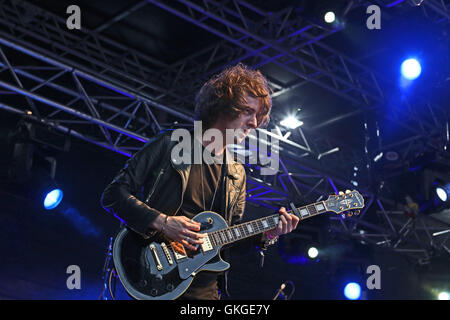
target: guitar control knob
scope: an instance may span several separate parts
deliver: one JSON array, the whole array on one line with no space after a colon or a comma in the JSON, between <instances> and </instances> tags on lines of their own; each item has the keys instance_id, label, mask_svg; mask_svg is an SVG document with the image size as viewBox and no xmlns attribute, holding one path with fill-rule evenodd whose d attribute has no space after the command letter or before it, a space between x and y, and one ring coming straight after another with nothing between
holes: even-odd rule
<instances>
[{"instance_id":1,"label":"guitar control knob","mask_svg":"<svg viewBox=\"0 0 450 320\"><path fill-rule=\"evenodd\" d=\"M174 285L172 284L168 284L166 288L167 288L168 291L173 291L174 289Z\"/></svg>"},{"instance_id":2,"label":"guitar control knob","mask_svg":"<svg viewBox=\"0 0 450 320\"><path fill-rule=\"evenodd\" d=\"M207 221L209 224L213 224L213 219L212 218L208 218Z\"/></svg>"},{"instance_id":3,"label":"guitar control knob","mask_svg":"<svg viewBox=\"0 0 450 320\"><path fill-rule=\"evenodd\" d=\"M152 296L156 296L158 294L158 290L156 289L152 289L150 293Z\"/></svg>"}]
</instances>

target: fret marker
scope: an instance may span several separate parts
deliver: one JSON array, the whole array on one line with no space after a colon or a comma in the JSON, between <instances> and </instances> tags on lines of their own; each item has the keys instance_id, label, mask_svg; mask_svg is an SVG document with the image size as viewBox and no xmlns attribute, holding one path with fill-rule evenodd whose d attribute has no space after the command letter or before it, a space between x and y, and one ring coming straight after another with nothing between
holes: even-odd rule
<instances>
[{"instance_id":1,"label":"fret marker","mask_svg":"<svg viewBox=\"0 0 450 320\"><path fill-rule=\"evenodd\" d=\"M239 234L238 228L235 228L234 230L236 234L237 237L240 237L240 232Z\"/></svg>"},{"instance_id":2,"label":"fret marker","mask_svg":"<svg viewBox=\"0 0 450 320\"><path fill-rule=\"evenodd\" d=\"M324 210L325 209L323 205L324 204L317 204L316 207L317 210L320 211Z\"/></svg>"},{"instance_id":3,"label":"fret marker","mask_svg":"<svg viewBox=\"0 0 450 320\"><path fill-rule=\"evenodd\" d=\"M252 225L247 225L247 227L250 233L254 232L253 231L252 227L250 226Z\"/></svg>"},{"instance_id":4,"label":"fret marker","mask_svg":"<svg viewBox=\"0 0 450 320\"><path fill-rule=\"evenodd\" d=\"M267 221L263 220L262 223L264 228L267 228L268 226L268 225Z\"/></svg>"},{"instance_id":5,"label":"fret marker","mask_svg":"<svg viewBox=\"0 0 450 320\"><path fill-rule=\"evenodd\" d=\"M307 216L308 214L308 212L306 208L302 208L304 209L300 209L300 214L303 216Z\"/></svg>"}]
</instances>

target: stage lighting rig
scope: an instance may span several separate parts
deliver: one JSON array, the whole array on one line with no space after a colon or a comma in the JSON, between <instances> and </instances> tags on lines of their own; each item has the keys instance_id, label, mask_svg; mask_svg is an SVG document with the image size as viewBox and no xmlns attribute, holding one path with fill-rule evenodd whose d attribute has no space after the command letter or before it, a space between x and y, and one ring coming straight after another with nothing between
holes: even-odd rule
<instances>
[{"instance_id":1,"label":"stage lighting rig","mask_svg":"<svg viewBox=\"0 0 450 320\"><path fill-rule=\"evenodd\" d=\"M299 120L294 116L288 116L280 122L280 126L281 125L289 129L295 129L303 125L303 122Z\"/></svg>"},{"instance_id":2,"label":"stage lighting rig","mask_svg":"<svg viewBox=\"0 0 450 320\"><path fill-rule=\"evenodd\" d=\"M332 11L327 11L329 12L325 13L324 18L325 22L328 23L333 23L336 19L335 13Z\"/></svg>"},{"instance_id":3,"label":"stage lighting rig","mask_svg":"<svg viewBox=\"0 0 450 320\"><path fill-rule=\"evenodd\" d=\"M361 287L358 283L354 282L351 282L347 284L344 289L344 295L347 299L352 300L356 300L360 299L361 295Z\"/></svg>"},{"instance_id":4,"label":"stage lighting rig","mask_svg":"<svg viewBox=\"0 0 450 320\"><path fill-rule=\"evenodd\" d=\"M322 21L324 21L326 26L330 26L333 28L341 28L345 27L346 19L347 14L354 4L354 1L319 1L320 5L317 5L316 10L316 15L321 17Z\"/></svg>"},{"instance_id":5,"label":"stage lighting rig","mask_svg":"<svg viewBox=\"0 0 450 320\"><path fill-rule=\"evenodd\" d=\"M435 189L437 195L441 201L446 202L449 200L450 196L450 182L445 184L438 183Z\"/></svg>"},{"instance_id":6,"label":"stage lighting rig","mask_svg":"<svg viewBox=\"0 0 450 320\"><path fill-rule=\"evenodd\" d=\"M46 131L46 128L38 124L26 121L23 117L17 124L15 129L8 136L8 142L11 147L11 151L8 168L8 175L10 188L20 194L22 194L32 201L36 207L43 207L47 210L51 210L57 207L63 199L63 194L62 190L55 179L57 162L53 154L62 151L67 151L69 146L69 140L66 136L53 137L52 132Z\"/></svg>"},{"instance_id":7,"label":"stage lighting rig","mask_svg":"<svg viewBox=\"0 0 450 320\"><path fill-rule=\"evenodd\" d=\"M413 80L419 77L421 73L422 70L420 62L416 59L414 58L411 58L404 60L402 64L401 65L401 73L404 78L409 80Z\"/></svg>"},{"instance_id":8,"label":"stage lighting rig","mask_svg":"<svg viewBox=\"0 0 450 320\"><path fill-rule=\"evenodd\" d=\"M313 246L309 247L309 248L307 252L308 256L310 259L314 259L318 257L319 253L319 251L316 247Z\"/></svg>"}]
</instances>

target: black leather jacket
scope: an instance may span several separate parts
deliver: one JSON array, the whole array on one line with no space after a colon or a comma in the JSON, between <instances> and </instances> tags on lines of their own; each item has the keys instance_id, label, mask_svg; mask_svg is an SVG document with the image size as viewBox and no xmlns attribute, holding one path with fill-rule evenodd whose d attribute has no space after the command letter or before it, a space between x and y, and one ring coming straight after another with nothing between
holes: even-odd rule
<instances>
[{"instance_id":1,"label":"black leather jacket","mask_svg":"<svg viewBox=\"0 0 450 320\"><path fill-rule=\"evenodd\" d=\"M186 189L190 171L190 164L177 163L171 156L171 150L179 142L171 140L171 131L163 131L146 143L133 157L129 159L113 180L106 188L102 194L101 203L104 209L113 214L132 230L140 234L145 238L150 237L154 231L149 228L150 223L161 213L172 215L177 214L182 204L183 195ZM225 220L231 225L240 223L244 212L246 191L246 174L243 165L233 160L230 153L226 150L227 161L228 165L224 165L225 170L224 177L225 191L222 195L222 208ZM218 280L222 291L228 295L225 273L225 278ZM251 239L251 243L263 246L261 235ZM226 254L222 253L222 257L226 259ZM191 145L193 151L193 142L192 138Z\"/></svg>"}]
</instances>

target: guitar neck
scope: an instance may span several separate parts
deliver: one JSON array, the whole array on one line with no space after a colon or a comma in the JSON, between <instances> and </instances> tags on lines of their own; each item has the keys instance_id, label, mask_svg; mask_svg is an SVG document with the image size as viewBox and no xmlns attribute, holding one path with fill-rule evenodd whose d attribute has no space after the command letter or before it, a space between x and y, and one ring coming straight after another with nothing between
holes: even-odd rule
<instances>
[{"instance_id":1,"label":"guitar neck","mask_svg":"<svg viewBox=\"0 0 450 320\"><path fill-rule=\"evenodd\" d=\"M265 232L276 228L279 221L279 214L276 214L258 219L212 232L208 234L211 241L214 247L222 246L228 244ZM323 213L327 211L324 201L319 202L287 211L290 214L295 214L301 220Z\"/></svg>"}]
</instances>

